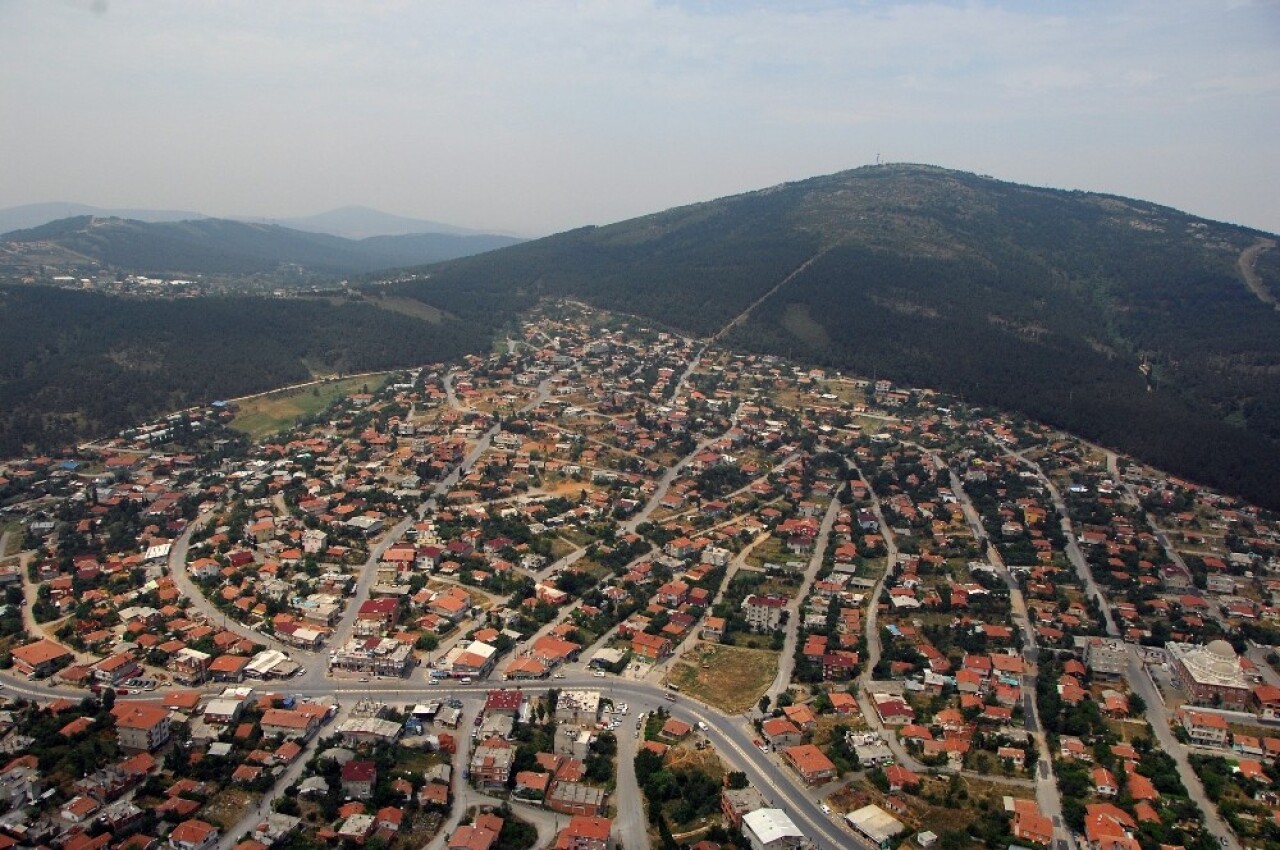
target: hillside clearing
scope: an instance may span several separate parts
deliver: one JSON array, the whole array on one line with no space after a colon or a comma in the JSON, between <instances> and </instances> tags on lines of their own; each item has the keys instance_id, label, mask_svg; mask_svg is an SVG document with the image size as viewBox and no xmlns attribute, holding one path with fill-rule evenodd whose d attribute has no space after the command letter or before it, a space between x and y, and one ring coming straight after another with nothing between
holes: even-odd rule
<instances>
[{"instance_id":1,"label":"hillside clearing","mask_svg":"<svg viewBox=\"0 0 1280 850\"><path fill-rule=\"evenodd\" d=\"M247 434L254 441L288 428L303 418L319 413L336 400L361 391L367 387L370 392L381 387L389 373L380 373L304 386L246 399L239 402L240 408L230 427Z\"/></svg>"}]
</instances>

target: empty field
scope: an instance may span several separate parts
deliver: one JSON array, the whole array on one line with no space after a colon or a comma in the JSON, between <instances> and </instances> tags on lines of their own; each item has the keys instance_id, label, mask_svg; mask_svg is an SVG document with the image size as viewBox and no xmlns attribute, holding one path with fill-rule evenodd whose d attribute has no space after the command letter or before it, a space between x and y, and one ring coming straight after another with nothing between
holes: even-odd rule
<instances>
[{"instance_id":1,"label":"empty field","mask_svg":"<svg viewBox=\"0 0 1280 850\"><path fill-rule=\"evenodd\" d=\"M230 427L245 433L254 441L285 429L302 419L320 412L336 400L361 391L365 387L372 391L380 387L387 377L383 374L342 379L268 394L239 402L239 410Z\"/></svg>"},{"instance_id":2,"label":"empty field","mask_svg":"<svg viewBox=\"0 0 1280 850\"><path fill-rule=\"evenodd\" d=\"M678 685L681 691L729 714L738 714L754 706L772 683L778 671L778 652L711 644L703 644L686 653L672 668L668 676L668 682Z\"/></svg>"}]
</instances>

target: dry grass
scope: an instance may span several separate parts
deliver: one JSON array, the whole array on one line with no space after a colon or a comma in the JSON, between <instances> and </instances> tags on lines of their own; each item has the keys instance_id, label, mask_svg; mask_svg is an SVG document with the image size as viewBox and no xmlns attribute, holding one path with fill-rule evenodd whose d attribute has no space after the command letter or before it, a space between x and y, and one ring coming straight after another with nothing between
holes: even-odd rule
<instances>
[{"instance_id":1,"label":"dry grass","mask_svg":"<svg viewBox=\"0 0 1280 850\"><path fill-rule=\"evenodd\" d=\"M239 402L240 408L230 427L247 434L253 441L286 429L305 417L318 413L334 401L359 392L366 386L372 391L385 383L385 375L368 375L277 392Z\"/></svg>"},{"instance_id":2,"label":"dry grass","mask_svg":"<svg viewBox=\"0 0 1280 850\"><path fill-rule=\"evenodd\" d=\"M667 677L667 681L678 685L681 691L729 714L741 713L754 706L772 683L777 674L779 654L770 650L750 649L714 644L699 644L674 665Z\"/></svg>"},{"instance_id":3,"label":"dry grass","mask_svg":"<svg viewBox=\"0 0 1280 850\"><path fill-rule=\"evenodd\" d=\"M200 818L219 827L224 832L233 827L247 810L255 808L258 804L258 798L242 789L228 788L215 796L200 812Z\"/></svg>"}]
</instances>

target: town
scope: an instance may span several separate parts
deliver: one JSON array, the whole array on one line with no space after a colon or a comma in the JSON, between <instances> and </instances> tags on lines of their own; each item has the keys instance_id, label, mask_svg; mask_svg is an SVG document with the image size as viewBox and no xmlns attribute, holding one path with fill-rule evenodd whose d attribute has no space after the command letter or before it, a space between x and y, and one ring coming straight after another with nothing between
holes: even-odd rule
<instances>
[{"instance_id":1,"label":"town","mask_svg":"<svg viewBox=\"0 0 1280 850\"><path fill-rule=\"evenodd\" d=\"M260 850L327 846L467 850L696 848L1048 848L1052 850L1199 850L1280 846L1280 517L1038 423L920 389L724 349L570 301L544 302L486 356L365 378L322 410L254 441L241 430L251 399L194 407L69 452L0 465L0 684L0 847Z\"/></svg>"}]
</instances>

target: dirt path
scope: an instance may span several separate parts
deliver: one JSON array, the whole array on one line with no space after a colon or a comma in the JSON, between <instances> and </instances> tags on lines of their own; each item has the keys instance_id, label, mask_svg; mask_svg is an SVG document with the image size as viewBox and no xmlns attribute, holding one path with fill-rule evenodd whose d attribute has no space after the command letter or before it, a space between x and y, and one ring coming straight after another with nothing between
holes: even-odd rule
<instances>
[{"instance_id":1,"label":"dirt path","mask_svg":"<svg viewBox=\"0 0 1280 850\"><path fill-rule=\"evenodd\" d=\"M1238 261L1238 268L1243 278L1250 291L1263 302L1270 305L1275 309L1280 310L1280 302L1257 273L1256 268L1257 259L1262 253L1275 247L1275 240L1260 237L1256 243L1243 251L1240 255Z\"/></svg>"},{"instance_id":2,"label":"dirt path","mask_svg":"<svg viewBox=\"0 0 1280 850\"><path fill-rule=\"evenodd\" d=\"M708 340L713 343L721 339L736 326L744 322L755 308L775 294L802 273L822 256L831 249L827 247L808 259L740 313L732 319L719 331Z\"/></svg>"}]
</instances>

